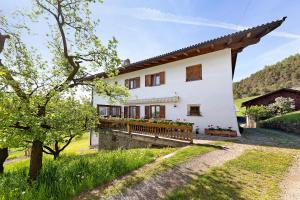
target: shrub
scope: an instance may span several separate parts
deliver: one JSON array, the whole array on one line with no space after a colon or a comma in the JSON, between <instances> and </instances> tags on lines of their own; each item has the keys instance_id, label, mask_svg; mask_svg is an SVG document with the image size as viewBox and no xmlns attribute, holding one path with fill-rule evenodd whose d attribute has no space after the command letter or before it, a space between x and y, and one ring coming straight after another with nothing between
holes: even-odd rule
<instances>
[{"instance_id":1,"label":"shrub","mask_svg":"<svg viewBox=\"0 0 300 200\"><path fill-rule=\"evenodd\" d=\"M248 108L247 107L246 114L248 115L253 119L256 121L258 121L262 120L267 119L274 116L274 112L268 107L264 106L260 105L262 106L252 106Z\"/></svg>"}]
</instances>

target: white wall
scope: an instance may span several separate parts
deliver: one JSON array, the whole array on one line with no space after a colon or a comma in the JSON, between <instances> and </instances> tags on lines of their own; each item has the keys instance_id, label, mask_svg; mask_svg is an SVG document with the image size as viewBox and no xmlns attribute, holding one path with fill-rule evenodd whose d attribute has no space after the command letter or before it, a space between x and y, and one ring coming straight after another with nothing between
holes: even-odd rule
<instances>
[{"instance_id":1,"label":"white wall","mask_svg":"<svg viewBox=\"0 0 300 200\"><path fill-rule=\"evenodd\" d=\"M232 83L231 50L229 49L225 49L220 51L215 52L190 58L149 68L121 75L115 78L119 83L124 85L125 79L132 78L140 76L141 80L141 87L136 89L130 90L130 99L141 99L179 96L180 98L179 102L175 104L173 103L166 104L166 119L174 120L179 119L194 123L194 128L199 125L200 132L204 132L204 128L207 128L210 124L224 128L232 127L232 129L238 131L238 126L236 118L234 102L233 101ZM145 75L161 72L161 71L165 71L165 85L150 87L145 87ZM194 64L202 64L202 80L186 82L186 67ZM187 116L187 104L201 104L200 108L202 116ZM94 107L98 104L110 104L104 98L97 95L94 96ZM144 115L144 105L140 105L141 113L142 118Z\"/></svg>"}]
</instances>

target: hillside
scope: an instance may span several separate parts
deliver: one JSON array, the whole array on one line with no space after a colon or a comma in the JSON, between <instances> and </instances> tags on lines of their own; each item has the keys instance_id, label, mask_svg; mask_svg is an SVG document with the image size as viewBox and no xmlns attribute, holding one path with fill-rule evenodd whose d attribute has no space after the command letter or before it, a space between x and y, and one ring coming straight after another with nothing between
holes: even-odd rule
<instances>
[{"instance_id":1,"label":"hillside","mask_svg":"<svg viewBox=\"0 0 300 200\"><path fill-rule=\"evenodd\" d=\"M242 98L252 96L256 96L260 95L285 87L289 88L291 87L298 86L299 88L300 82L300 54L296 54L288 57L281 61L273 65L266 66L261 70L238 82L235 82L233 86L234 88L234 94L235 98Z\"/></svg>"}]
</instances>

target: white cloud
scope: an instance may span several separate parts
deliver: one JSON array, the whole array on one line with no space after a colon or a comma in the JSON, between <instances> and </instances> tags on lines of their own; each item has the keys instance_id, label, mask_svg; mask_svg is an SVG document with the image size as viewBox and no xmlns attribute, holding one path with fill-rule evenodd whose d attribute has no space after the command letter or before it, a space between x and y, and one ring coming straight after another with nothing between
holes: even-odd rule
<instances>
[{"instance_id":1,"label":"white cloud","mask_svg":"<svg viewBox=\"0 0 300 200\"><path fill-rule=\"evenodd\" d=\"M123 15L131 17L142 20L156 21L173 23L190 25L199 26L209 27L220 28L238 31L243 30L248 28L250 27L244 26L240 26L240 25L222 22L198 17L189 17L177 15L169 13L166 13L156 9L146 8L117 8L113 9L110 9L106 11L108 12L119 15ZM274 36L293 39L300 39L300 35L286 32L281 32L275 31L270 34Z\"/></svg>"}]
</instances>

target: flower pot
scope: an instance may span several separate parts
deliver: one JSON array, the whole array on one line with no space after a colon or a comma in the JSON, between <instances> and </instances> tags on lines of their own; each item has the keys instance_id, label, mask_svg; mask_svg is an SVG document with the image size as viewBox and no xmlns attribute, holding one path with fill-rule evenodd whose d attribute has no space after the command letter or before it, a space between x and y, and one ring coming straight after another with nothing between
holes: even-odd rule
<instances>
[{"instance_id":1,"label":"flower pot","mask_svg":"<svg viewBox=\"0 0 300 200\"><path fill-rule=\"evenodd\" d=\"M235 137L237 136L237 132L232 130L227 130L211 129L205 129L205 134L208 135L222 136L227 137Z\"/></svg>"}]
</instances>

